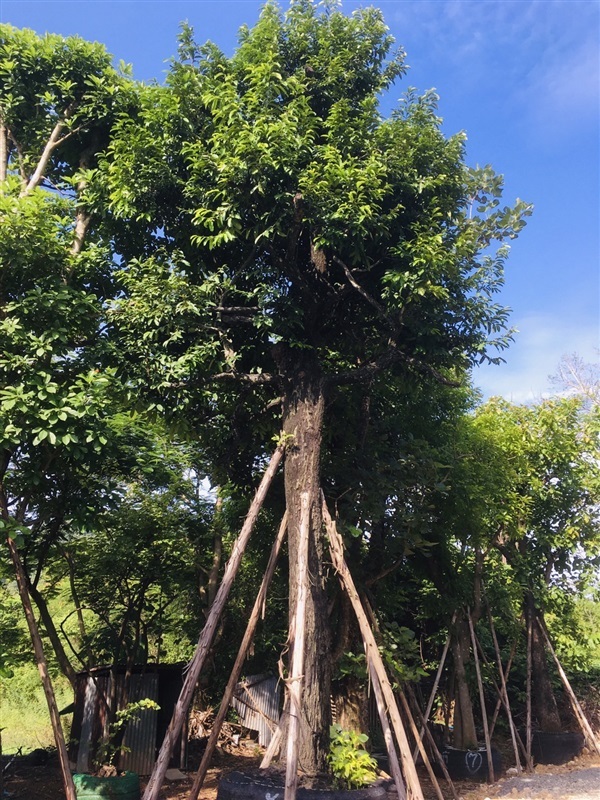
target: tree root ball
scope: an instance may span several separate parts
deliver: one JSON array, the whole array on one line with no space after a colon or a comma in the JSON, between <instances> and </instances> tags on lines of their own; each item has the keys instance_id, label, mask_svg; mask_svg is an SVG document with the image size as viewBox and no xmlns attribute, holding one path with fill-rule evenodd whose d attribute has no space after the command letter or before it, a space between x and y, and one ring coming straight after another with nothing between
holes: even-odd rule
<instances>
[{"instance_id":1,"label":"tree root ball","mask_svg":"<svg viewBox=\"0 0 600 800\"><path fill-rule=\"evenodd\" d=\"M237 772L233 772L220 779L218 790L217 800L283 800L284 794L284 782L281 777L261 776L250 776ZM387 794L385 786L390 782L379 782L366 788L353 790L321 789L311 789L300 787L297 793L297 800L386 800Z\"/></svg>"},{"instance_id":2,"label":"tree root ball","mask_svg":"<svg viewBox=\"0 0 600 800\"><path fill-rule=\"evenodd\" d=\"M532 735L532 755L535 763L560 765L566 763L581 753L585 742L583 734L578 732L550 732L534 731Z\"/></svg>"},{"instance_id":3,"label":"tree root ball","mask_svg":"<svg viewBox=\"0 0 600 800\"><path fill-rule=\"evenodd\" d=\"M442 755L451 778L459 780L468 780L489 781L488 761L487 752L485 747L469 750L464 750L447 747L442 750ZM502 761L500 752L492 746L492 761L496 781L502 771Z\"/></svg>"}]
</instances>

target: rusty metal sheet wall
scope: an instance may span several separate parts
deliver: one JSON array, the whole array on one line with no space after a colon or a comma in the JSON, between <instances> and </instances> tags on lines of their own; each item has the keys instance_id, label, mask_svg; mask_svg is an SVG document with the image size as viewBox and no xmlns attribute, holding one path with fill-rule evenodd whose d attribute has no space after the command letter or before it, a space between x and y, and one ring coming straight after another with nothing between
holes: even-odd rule
<instances>
[{"instance_id":1,"label":"rusty metal sheet wall","mask_svg":"<svg viewBox=\"0 0 600 800\"><path fill-rule=\"evenodd\" d=\"M121 768L142 775L149 775L152 771L155 759L157 731L157 720L158 712L151 709L144 709L137 720L130 722L126 729L123 741L124 747L130 749L122 754L119 762ZM147 698L158 701L158 673L149 673L140 675L132 674L129 692L129 702L135 702Z\"/></svg>"},{"instance_id":2,"label":"rusty metal sheet wall","mask_svg":"<svg viewBox=\"0 0 600 800\"><path fill-rule=\"evenodd\" d=\"M264 675L249 676L243 681L238 683L232 703L239 715L241 724L251 730L259 731L259 744L264 747L268 746L280 716L281 688L278 678Z\"/></svg>"},{"instance_id":3,"label":"rusty metal sheet wall","mask_svg":"<svg viewBox=\"0 0 600 800\"><path fill-rule=\"evenodd\" d=\"M148 709L141 712L139 720L129 724L126 730L123 743L131 751L122 754L119 760L119 767L143 775L151 774L158 746L163 734L159 721L165 729L170 720L174 705L178 697L182 680L180 667L174 665L149 671L136 671L130 676L129 701L133 702L147 697L161 704L161 712ZM89 672L79 673L77 678L76 704L73 722L73 732L77 740L72 757L78 772L91 772L94 768L95 747L107 733L107 699L111 697L111 668L97 668ZM187 756L186 726L184 726L173 761L184 768ZM121 666L117 671L115 695L119 708L123 708L125 679L125 669Z\"/></svg>"}]
</instances>

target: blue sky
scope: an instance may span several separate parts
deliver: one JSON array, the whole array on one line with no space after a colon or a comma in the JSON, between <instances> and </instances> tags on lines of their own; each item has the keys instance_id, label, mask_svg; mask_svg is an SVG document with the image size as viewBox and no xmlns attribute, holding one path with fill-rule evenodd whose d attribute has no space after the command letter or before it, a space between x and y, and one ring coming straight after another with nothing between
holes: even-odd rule
<instances>
[{"instance_id":1,"label":"blue sky","mask_svg":"<svg viewBox=\"0 0 600 800\"><path fill-rule=\"evenodd\" d=\"M518 403L536 399L550 389L548 379L562 355L574 352L589 362L599 360L600 331L600 0L377 0L371 4L380 7L398 44L406 50L409 73L383 101L382 108L388 112L409 85L421 91L434 87L440 95L440 110L446 132L467 131L467 161L474 165L491 163L505 178L507 203L518 197L535 205L534 215L512 249L501 301L513 309L512 324L519 330L514 345L505 353L506 365L477 369L474 382L488 395L500 394ZM198 42L210 39L231 54L240 24L256 22L262 3L251 0L0 0L0 19L13 25L69 35L75 34L104 43L115 57L133 63L135 78L162 81L169 57L174 54L179 23L185 19L194 26ZM347 14L366 3L344 0L340 5Z\"/></svg>"}]
</instances>

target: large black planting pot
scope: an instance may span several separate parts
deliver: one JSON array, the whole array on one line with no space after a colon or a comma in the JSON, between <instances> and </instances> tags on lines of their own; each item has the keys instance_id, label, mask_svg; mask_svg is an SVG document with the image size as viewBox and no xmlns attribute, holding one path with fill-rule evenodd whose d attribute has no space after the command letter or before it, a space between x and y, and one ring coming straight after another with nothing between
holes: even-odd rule
<instances>
[{"instance_id":1,"label":"large black planting pot","mask_svg":"<svg viewBox=\"0 0 600 800\"><path fill-rule=\"evenodd\" d=\"M232 772L220 780L218 789L217 800L283 800L284 794L284 782L282 777L261 776L255 777L236 772ZM297 800L386 800L387 794L385 786L391 782L377 782L377 783L363 789L351 790L315 789L299 788L297 792Z\"/></svg>"},{"instance_id":2,"label":"large black planting pot","mask_svg":"<svg viewBox=\"0 0 600 800\"><path fill-rule=\"evenodd\" d=\"M451 779L489 781L488 758L486 748L482 747L476 749L464 750L447 746L442 749L442 755ZM494 778L497 779L502 770L502 762L501 755L498 750L492 747L491 749Z\"/></svg>"},{"instance_id":3,"label":"large black planting pot","mask_svg":"<svg viewBox=\"0 0 600 800\"><path fill-rule=\"evenodd\" d=\"M551 732L533 731L532 736L532 757L536 763L560 765L568 762L581 753L585 742L583 734L579 732Z\"/></svg>"}]
</instances>

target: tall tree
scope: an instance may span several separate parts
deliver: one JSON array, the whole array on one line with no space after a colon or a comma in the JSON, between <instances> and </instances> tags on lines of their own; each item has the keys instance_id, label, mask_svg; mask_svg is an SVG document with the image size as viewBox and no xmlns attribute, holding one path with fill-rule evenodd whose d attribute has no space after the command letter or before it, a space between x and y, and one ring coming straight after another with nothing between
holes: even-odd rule
<instances>
[{"instance_id":1,"label":"tall tree","mask_svg":"<svg viewBox=\"0 0 600 800\"><path fill-rule=\"evenodd\" d=\"M498 450L503 469L500 481L505 483L505 491L497 495L500 502L487 519L492 541L511 567L515 583L522 587L523 610L533 629L534 698L538 724L542 730L560 730L562 725L547 666L544 639L537 622L544 624L545 614L554 605L552 595L571 594L583 586L590 572L597 565L600 548L600 528L597 505L599 478L597 408L582 413L582 400L577 398L546 400L535 406L515 406L493 399L479 411L475 424Z\"/></svg>"},{"instance_id":2,"label":"tall tree","mask_svg":"<svg viewBox=\"0 0 600 800\"><path fill-rule=\"evenodd\" d=\"M123 296L114 307L113 321L131 358L130 375L141 360L140 385L162 394L162 406L186 408L190 419L226 418L242 397L249 422L258 421L253 440L259 446L280 428L290 444L285 461L285 493L289 517L290 587L295 587L301 492L310 492L310 591L308 603L301 764L309 775L325 769L330 695L330 642L324 569L324 540L319 496L323 434L330 429L329 406L338 387L368 382L381 373L401 381L414 372L449 384L471 364L487 356L491 331L498 346L506 346L506 310L494 303L507 253L503 240L516 237L530 208L519 201L514 208L500 208L501 180L491 169L469 170L464 163L464 136L444 137L433 92L420 97L410 93L387 121L378 112L378 98L404 71L402 52L392 53L392 41L379 10L367 9L346 17L330 3L322 7L300 0L283 17L274 3L267 3L255 28L241 30L238 51L228 59L212 45L197 46L186 27L180 38L180 51L165 88L148 88L138 116L123 116L101 167L106 189L97 202L109 201L116 247L121 243ZM221 445L231 431L220 432Z\"/></svg>"},{"instance_id":3,"label":"tall tree","mask_svg":"<svg viewBox=\"0 0 600 800\"><path fill-rule=\"evenodd\" d=\"M74 797L56 706L29 594L29 579L19 551L20 538L34 531L52 539L69 514L82 510L81 502L74 507L60 501L65 484L87 474L92 460L106 440L106 419L114 394L114 373L103 365L106 343L102 323L112 256L98 235L85 197L91 169L97 164L98 153L105 146L115 108L128 98L127 81L116 73L104 48L77 38L39 37L33 32L0 25L0 521L12 559L52 717L68 796Z\"/></svg>"}]
</instances>

